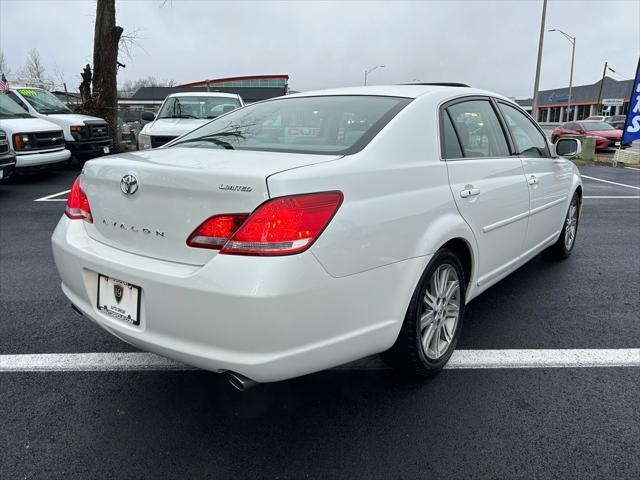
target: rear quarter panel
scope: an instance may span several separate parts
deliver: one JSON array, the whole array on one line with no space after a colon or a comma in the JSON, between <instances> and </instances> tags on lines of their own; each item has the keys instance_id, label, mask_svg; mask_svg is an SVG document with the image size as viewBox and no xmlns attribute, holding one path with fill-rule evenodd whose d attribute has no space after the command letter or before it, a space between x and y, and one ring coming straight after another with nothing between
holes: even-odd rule
<instances>
[{"instance_id":1,"label":"rear quarter panel","mask_svg":"<svg viewBox=\"0 0 640 480\"><path fill-rule=\"evenodd\" d=\"M449 187L446 166L439 158L439 143L435 102L428 98L419 97L398 114L361 152L330 162L287 171L269 177L268 184L271 197L300 193L331 190L341 190L344 195L344 202L327 228L312 247L312 252L331 276L338 277L351 275L382 266L433 253L449 239L459 237L474 245L475 241L470 230L458 213Z\"/></svg>"}]
</instances>

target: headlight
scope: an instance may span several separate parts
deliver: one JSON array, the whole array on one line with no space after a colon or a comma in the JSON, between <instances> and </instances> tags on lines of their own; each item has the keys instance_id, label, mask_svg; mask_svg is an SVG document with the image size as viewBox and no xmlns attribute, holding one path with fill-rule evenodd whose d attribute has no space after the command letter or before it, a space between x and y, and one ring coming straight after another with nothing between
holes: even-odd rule
<instances>
[{"instance_id":1,"label":"headlight","mask_svg":"<svg viewBox=\"0 0 640 480\"><path fill-rule=\"evenodd\" d=\"M138 137L138 149L141 150L147 149L151 149L151 136L143 133L140 133Z\"/></svg>"},{"instance_id":2,"label":"headlight","mask_svg":"<svg viewBox=\"0 0 640 480\"><path fill-rule=\"evenodd\" d=\"M76 140L83 140L86 136L86 126L82 125L84 126L71 126L70 129L71 134L75 141Z\"/></svg>"},{"instance_id":3,"label":"headlight","mask_svg":"<svg viewBox=\"0 0 640 480\"><path fill-rule=\"evenodd\" d=\"M13 143L15 151L20 151L29 150L33 148L35 144L34 136L30 134L13 134Z\"/></svg>"}]
</instances>

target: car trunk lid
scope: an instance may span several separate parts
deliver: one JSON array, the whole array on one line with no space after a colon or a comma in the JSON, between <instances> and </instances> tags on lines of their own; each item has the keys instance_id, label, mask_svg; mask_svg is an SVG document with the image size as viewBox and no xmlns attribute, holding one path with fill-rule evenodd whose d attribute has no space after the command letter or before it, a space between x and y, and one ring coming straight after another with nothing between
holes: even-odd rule
<instances>
[{"instance_id":1,"label":"car trunk lid","mask_svg":"<svg viewBox=\"0 0 640 480\"><path fill-rule=\"evenodd\" d=\"M267 179L270 175L286 170L340 158L340 156L176 147L172 148L116 155L88 162L84 168L80 184L88 198L94 222L85 224L88 235L97 241L125 251L154 258L202 266L217 254L217 250L188 247L186 243L188 237L202 222L213 215L233 213L249 213L268 198Z\"/></svg>"}]
</instances>

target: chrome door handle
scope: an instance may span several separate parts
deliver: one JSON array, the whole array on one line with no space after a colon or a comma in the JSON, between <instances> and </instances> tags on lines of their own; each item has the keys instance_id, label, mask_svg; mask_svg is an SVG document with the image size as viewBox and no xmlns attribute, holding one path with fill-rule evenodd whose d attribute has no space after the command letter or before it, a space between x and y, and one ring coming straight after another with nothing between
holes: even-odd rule
<instances>
[{"instance_id":1,"label":"chrome door handle","mask_svg":"<svg viewBox=\"0 0 640 480\"><path fill-rule=\"evenodd\" d=\"M528 184L532 186L535 185L537 185L539 183L537 178L533 175L528 179Z\"/></svg>"},{"instance_id":2,"label":"chrome door handle","mask_svg":"<svg viewBox=\"0 0 640 480\"><path fill-rule=\"evenodd\" d=\"M460 196L463 198L467 198L473 196L478 196L480 193L480 189L476 188L471 188L469 189L465 189L460 192Z\"/></svg>"}]
</instances>

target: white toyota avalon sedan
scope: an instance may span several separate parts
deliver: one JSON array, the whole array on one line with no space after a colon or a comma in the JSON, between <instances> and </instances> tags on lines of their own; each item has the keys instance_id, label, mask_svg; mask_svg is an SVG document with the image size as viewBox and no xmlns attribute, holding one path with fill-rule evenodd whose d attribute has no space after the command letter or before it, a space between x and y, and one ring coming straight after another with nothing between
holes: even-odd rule
<instances>
[{"instance_id":1,"label":"white toyota avalon sedan","mask_svg":"<svg viewBox=\"0 0 640 480\"><path fill-rule=\"evenodd\" d=\"M202 368L225 373L237 388L303 375L380 352L390 365L426 377L440 370L452 355L463 324L465 304L544 250L566 259L574 247L582 198L581 178L574 164L559 156L579 153L581 146L576 139L562 139L553 146L530 116L506 97L458 85L402 85L340 89L298 94L253 104L224 115L158 149L116 155L87 162L70 192L65 211L52 237L53 250L63 289L75 309L117 337L133 345Z\"/></svg>"}]
</instances>

